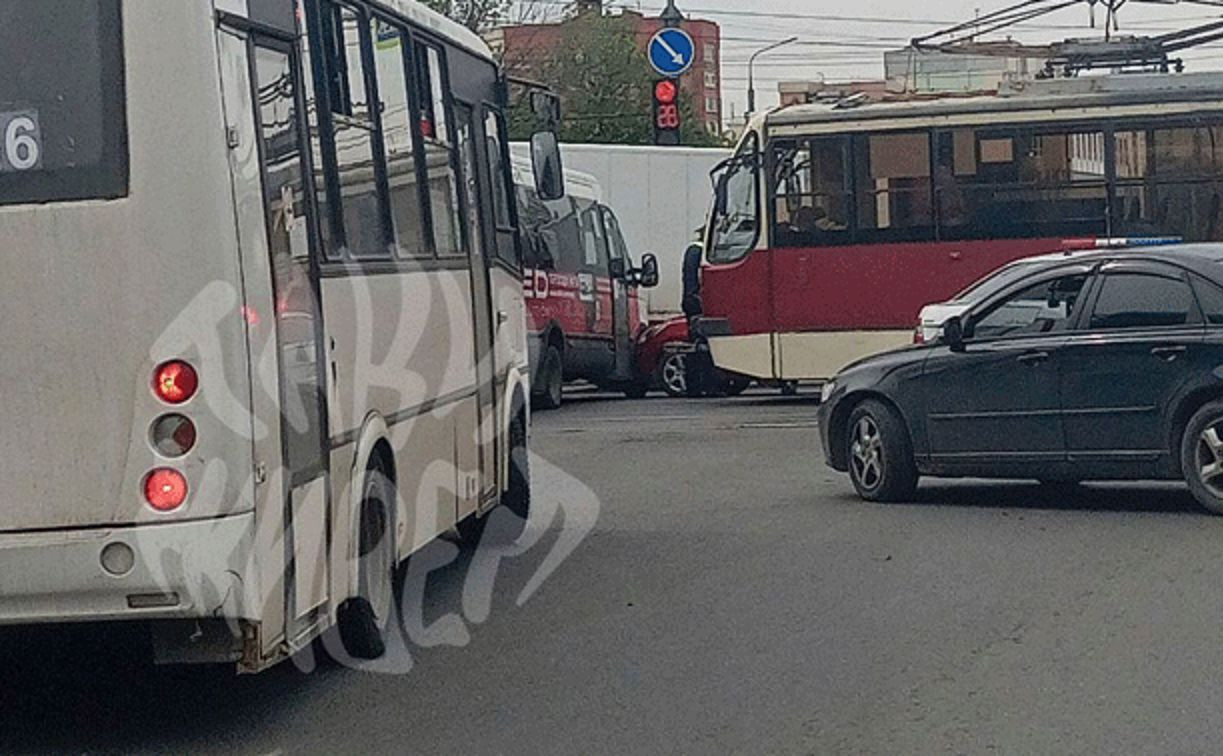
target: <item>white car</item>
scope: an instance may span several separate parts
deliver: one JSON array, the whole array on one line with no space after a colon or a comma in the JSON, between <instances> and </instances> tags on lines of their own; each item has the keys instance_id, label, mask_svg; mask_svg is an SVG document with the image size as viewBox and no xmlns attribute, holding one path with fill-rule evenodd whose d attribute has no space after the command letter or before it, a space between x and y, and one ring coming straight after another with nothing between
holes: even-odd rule
<instances>
[{"instance_id":1,"label":"white car","mask_svg":"<svg viewBox=\"0 0 1223 756\"><path fill-rule=\"evenodd\" d=\"M1033 270L1037 267L1055 264L1070 257L1112 249L1158 246L1177 243L1179 239L1161 239L1115 239L1086 242L1079 246L1069 243L1066 251L1026 258L1007 264L977 281L948 301L928 305L921 310L914 338L915 343L929 343L942 336L942 327L950 318L963 314L978 302L991 296Z\"/></svg>"}]
</instances>

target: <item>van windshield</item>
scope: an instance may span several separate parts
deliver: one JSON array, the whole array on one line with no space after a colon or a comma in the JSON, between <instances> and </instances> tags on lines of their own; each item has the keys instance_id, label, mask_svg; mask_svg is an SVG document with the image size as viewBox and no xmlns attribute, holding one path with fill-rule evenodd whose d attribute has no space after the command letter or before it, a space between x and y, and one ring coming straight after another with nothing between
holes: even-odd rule
<instances>
[{"instance_id":1,"label":"van windshield","mask_svg":"<svg viewBox=\"0 0 1223 756\"><path fill-rule=\"evenodd\" d=\"M121 197L127 193L125 94L120 0L0 0L0 133L0 205Z\"/></svg>"}]
</instances>

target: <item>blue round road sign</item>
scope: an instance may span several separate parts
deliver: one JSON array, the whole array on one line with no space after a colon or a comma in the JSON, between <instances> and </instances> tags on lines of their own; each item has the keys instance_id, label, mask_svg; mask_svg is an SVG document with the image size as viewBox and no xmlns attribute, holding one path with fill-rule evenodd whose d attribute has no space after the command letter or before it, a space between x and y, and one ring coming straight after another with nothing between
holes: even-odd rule
<instances>
[{"instance_id":1,"label":"blue round road sign","mask_svg":"<svg viewBox=\"0 0 1223 756\"><path fill-rule=\"evenodd\" d=\"M649 55L652 66L661 75L671 77L679 77L693 66L695 55L695 45L690 35L682 29L666 28L659 31L651 40L649 47Z\"/></svg>"}]
</instances>

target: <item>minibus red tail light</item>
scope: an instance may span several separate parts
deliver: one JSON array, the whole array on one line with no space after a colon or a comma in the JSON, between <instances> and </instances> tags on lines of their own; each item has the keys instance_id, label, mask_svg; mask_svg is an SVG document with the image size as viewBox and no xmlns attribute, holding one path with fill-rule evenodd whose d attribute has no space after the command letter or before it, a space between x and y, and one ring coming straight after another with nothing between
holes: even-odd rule
<instances>
[{"instance_id":1,"label":"minibus red tail light","mask_svg":"<svg viewBox=\"0 0 1223 756\"><path fill-rule=\"evenodd\" d=\"M160 417L153 424L151 432L151 441L158 453L164 457L172 459L184 456L194 448L197 438L197 432L194 423L188 418L182 415L174 414Z\"/></svg>"},{"instance_id":2,"label":"minibus red tail light","mask_svg":"<svg viewBox=\"0 0 1223 756\"><path fill-rule=\"evenodd\" d=\"M180 361L173 361L161 365L156 371L154 379L154 391L161 400L171 405L183 404L194 396L198 388L198 376L194 368L186 362Z\"/></svg>"},{"instance_id":3,"label":"minibus red tail light","mask_svg":"<svg viewBox=\"0 0 1223 756\"><path fill-rule=\"evenodd\" d=\"M149 474L145 481L144 490L147 503L155 510L159 512L171 512L180 508L186 500L188 493L188 487L186 479L180 472L166 468L155 470Z\"/></svg>"}]
</instances>

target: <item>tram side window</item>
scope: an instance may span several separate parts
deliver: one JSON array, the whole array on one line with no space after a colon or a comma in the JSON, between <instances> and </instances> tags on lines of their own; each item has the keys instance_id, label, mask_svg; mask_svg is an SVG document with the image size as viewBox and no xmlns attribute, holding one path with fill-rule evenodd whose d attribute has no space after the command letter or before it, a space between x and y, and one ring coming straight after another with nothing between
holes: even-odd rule
<instances>
[{"instance_id":1,"label":"tram side window","mask_svg":"<svg viewBox=\"0 0 1223 756\"><path fill-rule=\"evenodd\" d=\"M368 30L357 11L344 6L335 6L327 18L330 60L331 114L337 163L344 245L349 256L358 260L389 259L391 254L382 220L381 203L374 164L374 141L377 115L372 111L366 85L363 50L369 45ZM344 258L344 250L328 249L329 258Z\"/></svg>"},{"instance_id":2,"label":"tram side window","mask_svg":"<svg viewBox=\"0 0 1223 756\"><path fill-rule=\"evenodd\" d=\"M447 114L446 81L444 77L441 55L437 48L429 45L418 45L416 49L419 74L421 112L420 125L424 143L434 242L439 257L459 257L465 255L461 235L462 222L455 150Z\"/></svg>"},{"instance_id":3,"label":"tram side window","mask_svg":"<svg viewBox=\"0 0 1223 756\"><path fill-rule=\"evenodd\" d=\"M863 240L877 239L881 241L926 239L933 236L933 205L929 135L925 132L870 135L854 139L854 150L857 224Z\"/></svg>"},{"instance_id":4,"label":"tram side window","mask_svg":"<svg viewBox=\"0 0 1223 756\"><path fill-rule=\"evenodd\" d=\"M430 257L431 252L425 238L420 188L415 157L416 140L409 97L411 77L407 67L411 52L410 43L407 33L377 18L371 21L371 32L375 41L375 70L377 74L389 186L389 201L399 256L411 258Z\"/></svg>"},{"instance_id":5,"label":"tram side window","mask_svg":"<svg viewBox=\"0 0 1223 756\"><path fill-rule=\"evenodd\" d=\"M956 129L938 134L934 182L940 237L950 239L1030 238L1103 235L1107 233L1108 195L1103 132L1039 132L1019 129L997 130Z\"/></svg>"},{"instance_id":6,"label":"tram side window","mask_svg":"<svg viewBox=\"0 0 1223 756\"><path fill-rule=\"evenodd\" d=\"M1200 122L1169 128L1129 128L1115 132L1115 146L1117 170L1117 219L1120 233L1132 236L1177 236L1195 242L1223 240L1223 191L1214 180L1223 170L1223 124Z\"/></svg>"},{"instance_id":7,"label":"tram side window","mask_svg":"<svg viewBox=\"0 0 1223 756\"><path fill-rule=\"evenodd\" d=\"M849 190L847 166L848 140L840 136L799 141L785 140L774 142L772 153L773 178L771 185L775 194L774 225L777 246L813 246L837 243L848 232L850 217L849 212L852 195Z\"/></svg>"}]
</instances>

